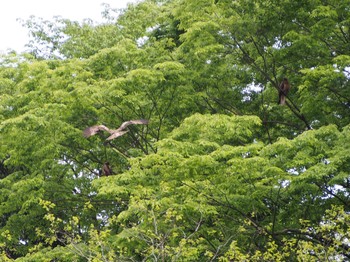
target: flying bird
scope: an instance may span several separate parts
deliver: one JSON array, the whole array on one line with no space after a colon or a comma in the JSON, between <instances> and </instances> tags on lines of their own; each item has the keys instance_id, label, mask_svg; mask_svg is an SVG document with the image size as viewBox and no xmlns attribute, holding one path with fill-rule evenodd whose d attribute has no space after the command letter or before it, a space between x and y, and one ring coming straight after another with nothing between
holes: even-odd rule
<instances>
[{"instance_id":1,"label":"flying bird","mask_svg":"<svg viewBox=\"0 0 350 262\"><path fill-rule=\"evenodd\" d=\"M107 127L103 125L97 125L86 128L83 132L84 137L88 138L89 137L94 135L101 131L106 131L111 134L106 140L108 141L116 138L123 135L129 131L130 130L125 130L129 125L138 124L148 125L149 121L144 119L140 119L138 120L132 120L124 122L121 125L118 129L110 129Z\"/></svg>"},{"instance_id":2,"label":"flying bird","mask_svg":"<svg viewBox=\"0 0 350 262\"><path fill-rule=\"evenodd\" d=\"M290 88L289 82L288 82L287 78L284 78L279 86L279 103L280 105L284 105L286 101L286 97Z\"/></svg>"}]
</instances>

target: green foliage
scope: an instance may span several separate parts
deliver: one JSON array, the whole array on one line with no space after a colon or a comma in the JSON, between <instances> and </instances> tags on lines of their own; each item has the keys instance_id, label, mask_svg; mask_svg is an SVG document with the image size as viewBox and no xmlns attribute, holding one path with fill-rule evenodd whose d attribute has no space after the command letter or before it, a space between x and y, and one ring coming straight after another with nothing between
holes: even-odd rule
<instances>
[{"instance_id":1,"label":"green foliage","mask_svg":"<svg viewBox=\"0 0 350 262\"><path fill-rule=\"evenodd\" d=\"M326 220L323 215L332 209L332 205L341 206L346 203L348 189L341 171L344 167L335 159L339 159L338 152L348 155L347 143L340 142L347 131L340 132L333 126L324 127L316 131L308 131L292 140L283 139L267 147L253 139L253 134L259 130L259 125L254 125L249 117L243 117L216 115L194 115L184 121L183 125L173 131L169 138L158 142L158 152L133 161L129 171L107 180L99 182L99 195L114 192L116 197L128 202L128 208L111 219L110 229L122 230L116 236L116 242L122 257L135 255L137 259L197 260L201 258L214 259L250 259L254 261L271 260L285 261L297 257L311 259L314 249L320 249L320 256L331 258L336 254L345 256L347 249L342 246L345 237L338 242L330 243L325 240L327 236L317 232L322 231ZM245 145L236 145L229 139L232 135L226 132L219 132L227 127L236 125L239 133L245 136ZM335 229L328 231L336 235L345 233ZM201 131L199 136L196 121L200 121ZM220 144L212 140L227 141ZM211 139L206 138L206 134L212 134ZM245 124L249 124L249 128L245 129ZM111 182L116 185L111 189ZM298 239L303 239L297 246Z\"/></svg>"},{"instance_id":2,"label":"green foliage","mask_svg":"<svg viewBox=\"0 0 350 262\"><path fill-rule=\"evenodd\" d=\"M78 255L71 251L72 248L57 247L55 248L45 248L40 250L40 252L34 252L34 249L32 254L28 254L27 256L22 258L16 259L16 261L22 262L39 261L46 262L58 260L59 261L66 262L70 262L75 261L73 262L84 261L84 260L78 257Z\"/></svg>"},{"instance_id":3,"label":"green foliage","mask_svg":"<svg viewBox=\"0 0 350 262\"><path fill-rule=\"evenodd\" d=\"M25 22L32 36L29 53L19 54L14 52L0 56L0 261L156 261L317 261L349 259L349 216L350 164L349 11L349 1L251 1L147 0L136 4L131 4L124 10L113 10L106 4L104 14L106 22L101 25L87 19L81 23L58 17L48 21L33 17ZM84 139L82 129L99 123L115 129L124 121L139 118L150 119L149 126L132 125L126 135L106 143L106 132ZM291 84L286 105L277 105L279 81L286 76ZM100 177L102 165L108 161L113 169L113 176Z\"/></svg>"},{"instance_id":4,"label":"green foliage","mask_svg":"<svg viewBox=\"0 0 350 262\"><path fill-rule=\"evenodd\" d=\"M271 238L267 244L267 250L264 252L257 251L252 254L246 254L238 247L236 242L232 242L229 249L222 258L220 257L219 261L284 261L292 259L298 261L327 261L346 260L346 257L339 255L338 249L343 249L347 250L346 246L344 242L348 235L347 229L349 225L349 215L341 208L333 206L330 210L327 211L324 219L321 225L314 228L309 228L306 222L302 231L307 234L314 235L318 234L326 237L311 244L307 239L293 240L291 241L286 239L282 239L283 249L279 250L274 240ZM327 244L323 244L326 240ZM296 253L295 256L291 254Z\"/></svg>"}]
</instances>

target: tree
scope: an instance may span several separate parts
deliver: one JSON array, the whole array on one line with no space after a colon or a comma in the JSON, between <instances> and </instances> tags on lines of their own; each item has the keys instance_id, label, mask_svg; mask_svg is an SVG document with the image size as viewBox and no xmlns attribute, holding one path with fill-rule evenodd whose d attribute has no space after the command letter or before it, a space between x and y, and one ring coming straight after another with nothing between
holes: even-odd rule
<instances>
[{"instance_id":1,"label":"tree","mask_svg":"<svg viewBox=\"0 0 350 262\"><path fill-rule=\"evenodd\" d=\"M104 242L105 250L114 250L116 257L140 260L201 260L231 259L240 257L255 260L268 260L275 259L288 260L303 256L307 261L322 257L330 259L335 256L348 257L347 231L348 221L348 213L344 210L347 206L349 188L347 171L349 130L347 128L340 132L333 126L323 127L318 130L306 132L292 140L282 139L268 146L256 140L256 135L260 129L261 122L257 117L216 115L202 115L196 114L189 118L167 138L159 141L157 153L134 159L129 170L117 176L93 182L102 198L117 198L127 205L126 209L110 218L110 223L98 234L108 236ZM95 244L91 243L85 250L96 250Z\"/></svg>"},{"instance_id":2,"label":"tree","mask_svg":"<svg viewBox=\"0 0 350 262\"><path fill-rule=\"evenodd\" d=\"M104 24L96 24L89 20L79 23L61 18L48 21L33 18L26 22L33 37L28 54L9 53L1 57L0 76L0 248L1 259L25 261L42 260L105 261L118 260L297 260L348 259L349 136L349 26L348 1L305 1L301 3L287 0L277 2L242 0L236 1L149 0L128 6L113 17L114 10L106 6ZM81 133L86 127L98 124L117 126L126 120L143 118L150 121L148 126L132 126L126 135L105 144L105 134L84 138ZM285 106L278 105L278 87L282 77L287 77L291 86ZM110 162L114 176L98 177L104 162Z\"/></svg>"}]
</instances>

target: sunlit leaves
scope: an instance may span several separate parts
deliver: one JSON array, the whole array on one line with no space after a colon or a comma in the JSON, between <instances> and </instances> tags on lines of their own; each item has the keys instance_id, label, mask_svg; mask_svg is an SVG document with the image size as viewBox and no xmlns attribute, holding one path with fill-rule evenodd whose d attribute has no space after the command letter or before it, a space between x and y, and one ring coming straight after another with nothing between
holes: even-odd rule
<instances>
[{"instance_id":1,"label":"sunlit leaves","mask_svg":"<svg viewBox=\"0 0 350 262\"><path fill-rule=\"evenodd\" d=\"M240 247L235 251L236 256L244 257L245 252L236 253L249 247L254 254L251 259L273 258L288 258L301 255L292 247L295 240L292 232L299 232L298 235L303 236L299 219L311 221L316 228L326 209L331 208L331 204L341 204L346 201L348 187L342 186L346 178L339 172L342 168L342 162L336 161L338 151L343 152L348 146L336 143L347 131L340 132L333 126L324 127L318 130L308 131L292 140L282 139L271 145L266 146L254 140L254 128L258 129L260 123L246 117L201 115L197 114L189 118L167 138L158 142L158 152L132 162L131 170L114 179L117 184L126 185L131 195L128 207L113 223L125 225L129 223L130 229L125 228L118 237L135 241L132 245L144 246L148 255L172 257L181 256L188 251L195 257L202 255L214 256L218 251L224 260L231 251L225 254L220 251L231 250L228 244L238 242ZM245 133L245 145L232 144L230 137L241 137ZM237 125L235 133L221 132L225 127ZM313 249L312 243L305 240L302 245L305 250ZM284 252L283 246L271 240L278 239L287 245ZM268 248L259 248L259 241L266 241ZM254 232L258 235L249 241L245 238ZM340 175L337 185L334 178L336 174ZM196 249L189 249L189 244L196 245ZM208 242L213 236L215 240L208 246ZM247 124L250 132L244 132ZM101 186L102 193L108 188ZM232 220L225 220L227 215ZM217 231L219 227L222 235ZM188 234L186 229L193 233Z\"/></svg>"},{"instance_id":2,"label":"sunlit leaves","mask_svg":"<svg viewBox=\"0 0 350 262\"><path fill-rule=\"evenodd\" d=\"M349 22L348 1L237 1L160 1L148 0L119 11L119 16L112 19L107 6L108 23L98 25L89 20L81 23L55 18L54 22L32 19L27 23L36 42L31 45L33 55L12 53L1 57L0 78L0 249L1 259L16 258L20 261L49 260L71 261L158 260L284 261L289 260L330 260L347 256L350 153L349 148ZM151 120L147 126L129 126L127 135L105 144L105 132L87 139L81 133L88 126L103 124L115 129L124 121L139 118ZM286 106L277 105L279 81L286 76L291 84ZM114 175L100 178L102 164L109 161Z\"/></svg>"},{"instance_id":3,"label":"sunlit leaves","mask_svg":"<svg viewBox=\"0 0 350 262\"><path fill-rule=\"evenodd\" d=\"M191 117L186 119L183 124L181 129L175 130L172 134L173 139L181 139L182 141L186 141L204 140L214 142L221 144L231 144L235 145L244 144L251 140L254 128L260 125L260 120L255 117L241 117L221 115L208 115L204 118L199 115L194 115Z\"/></svg>"}]
</instances>

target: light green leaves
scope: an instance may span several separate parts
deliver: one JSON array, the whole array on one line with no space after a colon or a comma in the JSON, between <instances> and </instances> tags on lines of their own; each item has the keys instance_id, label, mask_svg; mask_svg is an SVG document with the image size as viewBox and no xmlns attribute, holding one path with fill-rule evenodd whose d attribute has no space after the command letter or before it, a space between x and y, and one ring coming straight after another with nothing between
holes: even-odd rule
<instances>
[{"instance_id":1,"label":"light green leaves","mask_svg":"<svg viewBox=\"0 0 350 262\"><path fill-rule=\"evenodd\" d=\"M5 261L15 257L20 261L48 260L77 261L153 260L172 261L232 260L271 261L313 261L316 252L320 261L348 256L347 238L350 157L349 106L349 1L261 1L243 0L233 1L181 0L161 1L147 0L119 11L119 17L112 18L107 8L108 23L97 25L88 20L81 24L56 17L54 22L31 19L27 24L34 38L30 55L7 54L0 58L0 258ZM113 129L128 119L149 119L149 125L131 125L126 135L105 144L106 132L86 139L82 135L82 129L101 123ZM291 85L285 106L278 105L278 87L282 77L287 77ZM100 177L102 165L108 160L114 175Z\"/></svg>"}]
</instances>

